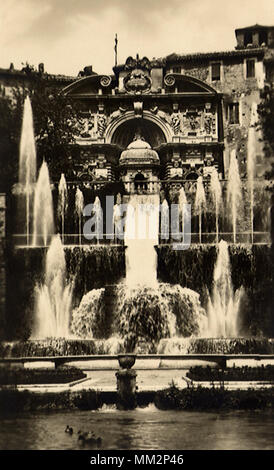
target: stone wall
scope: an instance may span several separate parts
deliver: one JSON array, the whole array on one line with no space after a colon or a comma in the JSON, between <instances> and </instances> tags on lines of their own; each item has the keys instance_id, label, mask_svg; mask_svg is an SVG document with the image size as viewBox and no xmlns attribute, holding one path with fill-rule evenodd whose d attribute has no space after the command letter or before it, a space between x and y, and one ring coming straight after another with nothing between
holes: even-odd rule
<instances>
[{"instance_id":1,"label":"stone wall","mask_svg":"<svg viewBox=\"0 0 274 470\"><path fill-rule=\"evenodd\" d=\"M208 83L212 87L223 94L223 115L224 137L225 146L224 153L224 163L225 177L227 177L230 158L230 151L236 147L238 161L242 178L246 176L247 141L251 115L251 107L253 102L260 103L260 92L264 83L264 74L262 58L261 56L256 57L255 70L256 77L252 78L246 78L246 71L245 58L241 57L225 57L222 59L214 59L215 62L221 62L221 80L216 81L212 81L210 69L213 59L200 59L184 62L183 56L181 63L175 64L182 67L181 73L198 79ZM257 165L256 169L257 177L263 177L265 169L262 163L264 155L262 142L259 141L261 136L258 132L256 151L257 157ZM239 103L239 124L230 124L228 109L230 103ZM172 72L174 65L168 67L167 72Z\"/></svg>"}]
</instances>

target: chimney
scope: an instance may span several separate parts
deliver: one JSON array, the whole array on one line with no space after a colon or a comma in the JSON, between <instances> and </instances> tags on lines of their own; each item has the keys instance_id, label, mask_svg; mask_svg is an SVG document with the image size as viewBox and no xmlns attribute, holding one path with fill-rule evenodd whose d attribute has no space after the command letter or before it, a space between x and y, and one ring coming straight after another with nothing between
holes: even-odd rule
<instances>
[{"instance_id":1,"label":"chimney","mask_svg":"<svg viewBox=\"0 0 274 470\"><path fill-rule=\"evenodd\" d=\"M39 73L42 74L44 73L44 63L39 63L38 68Z\"/></svg>"}]
</instances>

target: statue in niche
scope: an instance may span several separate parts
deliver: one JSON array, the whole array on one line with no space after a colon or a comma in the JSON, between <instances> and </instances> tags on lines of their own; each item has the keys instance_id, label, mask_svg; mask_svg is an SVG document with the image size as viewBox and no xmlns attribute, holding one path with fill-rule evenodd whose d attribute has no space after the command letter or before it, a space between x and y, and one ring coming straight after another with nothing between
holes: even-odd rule
<instances>
[{"instance_id":1,"label":"statue in niche","mask_svg":"<svg viewBox=\"0 0 274 470\"><path fill-rule=\"evenodd\" d=\"M170 116L166 113L163 111L159 110L158 106L156 106L150 109L150 111L156 115L161 119L166 122L170 124Z\"/></svg>"},{"instance_id":2,"label":"statue in niche","mask_svg":"<svg viewBox=\"0 0 274 470\"><path fill-rule=\"evenodd\" d=\"M173 113L171 116L171 125L173 129L174 134L177 135L178 135L181 129L181 122L179 113Z\"/></svg>"},{"instance_id":3,"label":"statue in niche","mask_svg":"<svg viewBox=\"0 0 274 470\"><path fill-rule=\"evenodd\" d=\"M113 120L118 118L126 112L126 108L120 107L119 106L118 110L115 111L110 114L109 118L109 122L113 121Z\"/></svg>"},{"instance_id":4,"label":"statue in niche","mask_svg":"<svg viewBox=\"0 0 274 470\"><path fill-rule=\"evenodd\" d=\"M133 140L134 141L140 140L145 141L144 137L143 137L140 129L137 129L134 135Z\"/></svg>"},{"instance_id":5,"label":"statue in niche","mask_svg":"<svg viewBox=\"0 0 274 470\"><path fill-rule=\"evenodd\" d=\"M196 130L198 126L198 122L195 115L191 114L189 116L188 114L189 123L191 130L195 131Z\"/></svg>"},{"instance_id":6,"label":"statue in niche","mask_svg":"<svg viewBox=\"0 0 274 470\"><path fill-rule=\"evenodd\" d=\"M98 133L100 137L103 137L106 127L107 123L106 116L102 114L103 115L98 115L97 120Z\"/></svg>"},{"instance_id":7,"label":"statue in niche","mask_svg":"<svg viewBox=\"0 0 274 470\"><path fill-rule=\"evenodd\" d=\"M213 133L212 132L212 128L213 122L212 116L206 116L205 119L204 125L206 133L209 134Z\"/></svg>"},{"instance_id":8,"label":"statue in niche","mask_svg":"<svg viewBox=\"0 0 274 470\"><path fill-rule=\"evenodd\" d=\"M82 116L79 120L78 123L79 135L83 138L87 138L91 137L92 131L92 130L94 127L94 117L90 112L88 117L86 117Z\"/></svg>"},{"instance_id":9,"label":"statue in niche","mask_svg":"<svg viewBox=\"0 0 274 470\"><path fill-rule=\"evenodd\" d=\"M204 159L204 165L207 167L209 167L213 165L214 161L214 157L211 155L206 155Z\"/></svg>"}]
</instances>

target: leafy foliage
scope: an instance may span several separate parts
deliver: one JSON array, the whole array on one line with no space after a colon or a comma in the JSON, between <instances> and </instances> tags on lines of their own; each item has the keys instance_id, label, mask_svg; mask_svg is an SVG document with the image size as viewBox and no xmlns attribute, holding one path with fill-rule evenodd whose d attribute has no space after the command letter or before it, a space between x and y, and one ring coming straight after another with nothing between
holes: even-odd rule
<instances>
[{"instance_id":1,"label":"leafy foliage","mask_svg":"<svg viewBox=\"0 0 274 470\"><path fill-rule=\"evenodd\" d=\"M274 87L266 87L261 95L262 101L258 107L258 111L260 118L262 128L263 138L265 143L265 147L264 149L266 158L273 158L274 154ZM270 161L271 169L267 171L265 175L267 179L272 179L274 176L274 161Z\"/></svg>"},{"instance_id":2,"label":"leafy foliage","mask_svg":"<svg viewBox=\"0 0 274 470\"><path fill-rule=\"evenodd\" d=\"M67 175L72 168L72 149L70 145L74 142L74 137L78 134L77 125L77 119L79 110L78 105L69 98L60 92L60 88L55 85L50 81L43 78L38 74L34 74L28 85L18 83L16 87L12 88L9 94L0 96L0 163L1 167L0 188L1 191L7 191L17 181L19 153L19 146L22 122L23 108L25 97L29 94L31 101L33 110L34 122L34 128L37 147L38 161L46 160L54 177L59 179L60 173L66 171Z\"/></svg>"}]
</instances>

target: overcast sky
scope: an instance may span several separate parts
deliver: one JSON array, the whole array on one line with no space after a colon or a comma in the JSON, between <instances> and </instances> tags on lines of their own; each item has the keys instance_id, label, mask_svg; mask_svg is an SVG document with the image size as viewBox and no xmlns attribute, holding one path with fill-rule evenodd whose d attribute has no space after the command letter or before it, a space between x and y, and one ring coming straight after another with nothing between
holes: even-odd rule
<instances>
[{"instance_id":1,"label":"overcast sky","mask_svg":"<svg viewBox=\"0 0 274 470\"><path fill-rule=\"evenodd\" d=\"M234 49L235 45L234 29L255 24L274 25L274 0L0 0L0 68L8 68L12 61L16 68L21 68L21 62L27 62L36 66L40 62L44 62L46 71L50 73L60 73L68 75L76 75L86 65L93 65L93 69L99 73L111 73L114 62L114 36L118 33L118 62L122 64L129 55L149 56L148 58L165 56L173 52L182 53Z\"/></svg>"}]
</instances>

